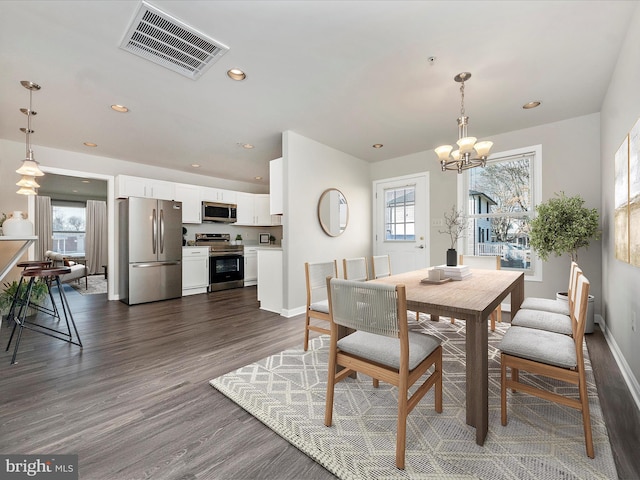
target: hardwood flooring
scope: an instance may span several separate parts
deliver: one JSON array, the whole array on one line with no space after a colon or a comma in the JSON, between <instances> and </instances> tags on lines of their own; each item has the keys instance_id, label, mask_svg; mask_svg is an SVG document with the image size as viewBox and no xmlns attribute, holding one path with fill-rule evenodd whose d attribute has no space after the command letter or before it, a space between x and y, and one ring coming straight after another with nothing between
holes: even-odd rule
<instances>
[{"instance_id":1,"label":"hardwood flooring","mask_svg":"<svg viewBox=\"0 0 640 480\"><path fill-rule=\"evenodd\" d=\"M9 365L12 351L4 352L10 329L3 325L0 334L0 453L78 454L81 480L160 479L329 479L335 477L210 386L209 379L303 342L304 318L300 316L289 319L258 309L255 286L130 307L120 302L108 302L105 295L82 296L68 293L84 349L25 330L16 365ZM640 461L635 454L640 431L638 413L600 332L589 336L588 343L620 478L640 478Z\"/></svg>"}]
</instances>

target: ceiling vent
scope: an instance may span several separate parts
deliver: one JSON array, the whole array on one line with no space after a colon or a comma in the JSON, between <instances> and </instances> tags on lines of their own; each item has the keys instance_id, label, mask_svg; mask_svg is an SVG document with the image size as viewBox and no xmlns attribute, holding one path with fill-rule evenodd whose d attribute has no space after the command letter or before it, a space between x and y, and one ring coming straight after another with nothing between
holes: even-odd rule
<instances>
[{"instance_id":1,"label":"ceiling vent","mask_svg":"<svg viewBox=\"0 0 640 480\"><path fill-rule=\"evenodd\" d=\"M143 1L141 6L122 42L120 48L195 80L201 76L207 69L229 50L230 48L211 38L151 5Z\"/></svg>"}]
</instances>

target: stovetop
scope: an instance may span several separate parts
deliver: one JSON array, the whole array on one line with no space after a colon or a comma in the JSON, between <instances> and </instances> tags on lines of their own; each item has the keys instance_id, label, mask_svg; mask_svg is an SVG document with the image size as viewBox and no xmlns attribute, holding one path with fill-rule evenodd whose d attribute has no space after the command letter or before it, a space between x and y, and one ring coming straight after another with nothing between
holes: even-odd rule
<instances>
[{"instance_id":1,"label":"stovetop","mask_svg":"<svg viewBox=\"0 0 640 480\"><path fill-rule=\"evenodd\" d=\"M231 245L230 234L208 233L195 233L195 246L208 246L211 253L212 252L243 252L245 246L241 245Z\"/></svg>"}]
</instances>

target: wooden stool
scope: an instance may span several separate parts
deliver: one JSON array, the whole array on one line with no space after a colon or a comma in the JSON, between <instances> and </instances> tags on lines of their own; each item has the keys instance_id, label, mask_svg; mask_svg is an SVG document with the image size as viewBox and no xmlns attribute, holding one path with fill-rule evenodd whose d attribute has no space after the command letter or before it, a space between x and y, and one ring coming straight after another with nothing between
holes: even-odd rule
<instances>
[{"instance_id":1,"label":"wooden stool","mask_svg":"<svg viewBox=\"0 0 640 480\"><path fill-rule=\"evenodd\" d=\"M11 364L15 364L18 350L23 331L26 328L69 343L83 347L65 295L59 276L70 272L69 267L61 267L33 268L25 268L22 273L21 281L26 278L30 279L26 288L26 295L23 300L14 298L14 302L20 306L18 314L13 316L14 326L5 351L8 351L17 328L19 328ZM34 282L38 279L47 281L49 286L49 295L53 303L52 309L46 311L58 320L62 319L51 290L52 285L57 287L60 301L60 305L66 324L66 331L56 329L27 320L27 310L30 306L42 311L42 307L31 304L31 298ZM17 289L16 297L20 296Z\"/></svg>"}]
</instances>

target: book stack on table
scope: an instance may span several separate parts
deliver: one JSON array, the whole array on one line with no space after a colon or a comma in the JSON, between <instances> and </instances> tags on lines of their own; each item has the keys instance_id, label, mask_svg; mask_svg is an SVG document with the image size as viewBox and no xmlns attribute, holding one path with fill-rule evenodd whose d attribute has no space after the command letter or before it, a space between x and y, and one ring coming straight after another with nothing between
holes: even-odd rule
<instances>
[{"instance_id":1,"label":"book stack on table","mask_svg":"<svg viewBox=\"0 0 640 480\"><path fill-rule=\"evenodd\" d=\"M471 275L471 271L469 265L464 265L450 266L442 265L435 268L442 269L445 277L451 278L453 280L463 280Z\"/></svg>"}]
</instances>

